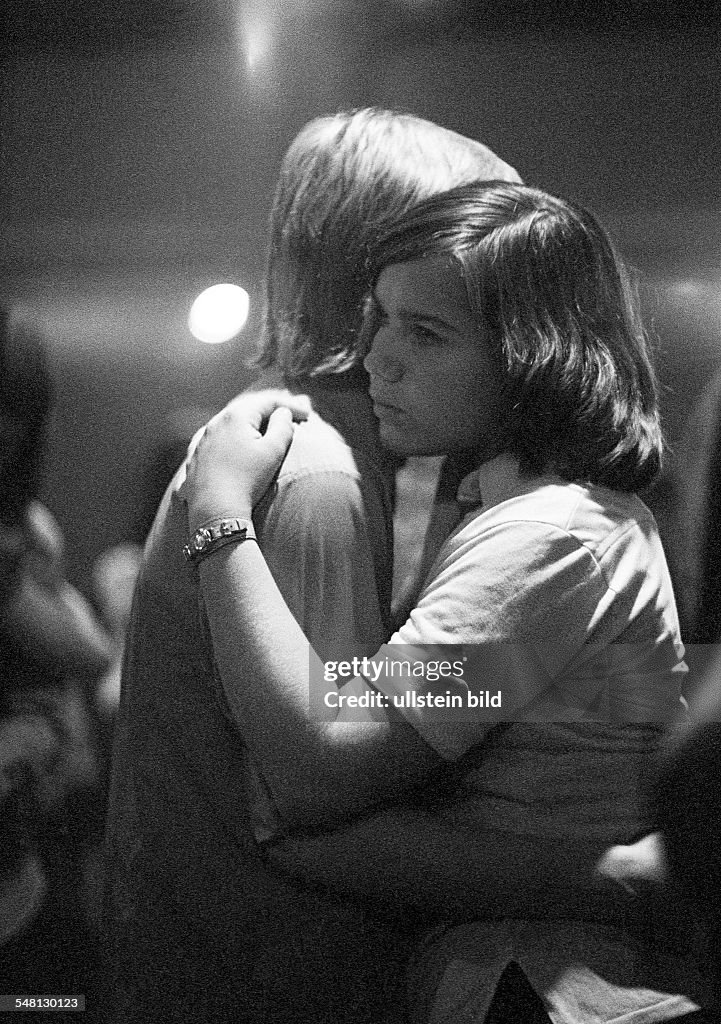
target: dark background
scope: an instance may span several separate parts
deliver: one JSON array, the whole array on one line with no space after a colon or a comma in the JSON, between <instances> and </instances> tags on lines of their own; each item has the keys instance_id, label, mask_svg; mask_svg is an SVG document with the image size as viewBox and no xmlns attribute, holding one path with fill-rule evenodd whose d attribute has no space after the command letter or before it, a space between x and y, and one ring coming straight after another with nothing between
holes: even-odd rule
<instances>
[{"instance_id":1,"label":"dark background","mask_svg":"<svg viewBox=\"0 0 721 1024\"><path fill-rule=\"evenodd\" d=\"M409 110L487 142L531 182L579 199L603 215L630 262L643 272L646 318L659 339L668 435L674 449L701 388L721 362L720 50L716 11L672 4L542 4L528 0L492 4L441 0L202 0L5 3L1 49L1 292L44 329L58 386L48 457L45 495L67 534L71 574L83 585L93 556L132 531L142 497L143 470L170 411L189 404L215 410L247 381L241 362L256 329L269 201L282 152L306 119L342 108L375 104ZM185 326L190 303L201 289L220 280L242 284L251 294L251 321L239 338L221 347L196 343Z\"/></svg>"}]
</instances>

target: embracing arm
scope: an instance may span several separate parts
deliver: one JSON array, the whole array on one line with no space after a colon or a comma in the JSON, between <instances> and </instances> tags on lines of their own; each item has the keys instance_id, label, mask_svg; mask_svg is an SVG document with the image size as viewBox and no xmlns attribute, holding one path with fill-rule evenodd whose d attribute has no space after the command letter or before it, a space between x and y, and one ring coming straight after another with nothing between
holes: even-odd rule
<instances>
[{"instance_id":1,"label":"embracing arm","mask_svg":"<svg viewBox=\"0 0 721 1024\"><path fill-rule=\"evenodd\" d=\"M322 663L284 601L257 544L245 543L222 549L200 564L200 576L216 657L231 712L242 725L243 738L269 786L284 821L291 827L308 828L358 812L381 800L391 800L424 778L442 762L412 727L402 722L378 721L351 722L322 720L310 711L311 669L318 680L323 676ZM354 680L351 687L368 688L362 680Z\"/></svg>"},{"instance_id":2,"label":"embracing arm","mask_svg":"<svg viewBox=\"0 0 721 1024\"><path fill-rule=\"evenodd\" d=\"M298 828L316 827L398 794L441 762L411 727L401 723L331 721L338 711L324 707L311 713L309 698L312 664L318 680L320 660L291 611L300 617L325 658L335 645L350 645L362 655L372 654L383 634L378 598L371 601L368 582L365 589L354 584L358 574L376 576L368 543L362 541L362 516L374 513L372 507L353 508L350 492L336 478L324 480L309 512L310 485L298 479L272 501L262 531L268 530L279 588L257 544L245 543L219 550L199 565L200 581L212 637L214 653L230 710L286 825ZM223 515L249 516L276 470L293 434L290 419L280 412L271 418L264 436L258 429L272 407L259 395L242 397L243 409L255 402L260 411L256 429L248 428L229 410L210 425L189 464L185 487L191 532L205 522ZM205 456L209 441L219 445L226 439L232 458L245 455L249 463L261 461L274 446L269 473L250 491L237 474L226 478L218 469L218 460ZM320 595L324 609L309 608L308 588L292 577L321 574L329 592ZM282 549L290 522L307 547L304 554ZM333 583L348 599L331 608ZM346 623L343 618L363 612L363 623ZM348 555L362 564L346 572ZM352 552L339 550L353 537Z\"/></svg>"},{"instance_id":3,"label":"embracing arm","mask_svg":"<svg viewBox=\"0 0 721 1024\"><path fill-rule=\"evenodd\" d=\"M405 919L411 914L420 922L449 921L457 923L478 918L501 917L541 918L560 917L622 923L628 914L631 896L617 881L595 869L603 850L599 842L574 838L526 836L493 829L479 829L471 820L465 828L424 809L399 806L382 810L330 832L312 836L292 836L267 846L264 852L271 866L294 879L358 901L373 911Z\"/></svg>"}]
</instances>

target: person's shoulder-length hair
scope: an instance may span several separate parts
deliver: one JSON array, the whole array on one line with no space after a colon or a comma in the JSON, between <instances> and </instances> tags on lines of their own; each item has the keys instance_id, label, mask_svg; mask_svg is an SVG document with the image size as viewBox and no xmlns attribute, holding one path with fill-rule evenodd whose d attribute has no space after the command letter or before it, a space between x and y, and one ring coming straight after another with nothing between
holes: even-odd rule
<instances>
[{"instance_id":1,"label":"person's shoulder-length hair","mask_svg":"<svg viewBox=\"0 0 721 1024\"><path fill-rule=\"evenodd\" d=\"M256 366L278 368L287 379L344 372L361 361L362 353L358 345L364 298L368 288L369 245L403 213L421 199L461 183L478 179L520 180L516 172L482 144L410 114L372 107L314 119L301 130L284 156L271 210L269 248L266 273L266 309Z\"/></svg>"},{"instance_id":2,"label":"person's shoulder-length hair","mask_svg":"<svg viewBox=\"0 0 721 1024\"><path fill-rule=\"evenodd\" d=\"M553 472L571 481L585 481L629 492L648 488L661 470L663 446L656 377L649 344L639 316L635 291L610 239L593 214L577 204L519 184L479 182L422 202L380 240L372 256L371 277L375 280L386 265L446 254L461 270L471 308L478 316L479 342L487 341L496 355L505 389L503 436L504 449L518 456L522 471L529 473Z\"/></svg>"}]
</instances>

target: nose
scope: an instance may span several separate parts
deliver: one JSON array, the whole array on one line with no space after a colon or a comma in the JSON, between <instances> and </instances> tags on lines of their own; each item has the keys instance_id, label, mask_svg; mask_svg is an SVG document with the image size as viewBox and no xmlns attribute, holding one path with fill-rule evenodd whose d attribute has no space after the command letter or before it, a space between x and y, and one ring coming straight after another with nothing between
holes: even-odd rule
<instances>
[{"instance_id":1,"label":"nose","mask_svg":"<svg viewBox=\"0 0 721 1024\"><path fill-rule=\"evenodd\" d=\"M404 371L403 363L393 354L392 348L385 336L387 332L382 329L376 333L369 350L363 361L363 365L371 377L379 378L389 383L397 383L403 375Z\"/></svg>"}]
</instances>

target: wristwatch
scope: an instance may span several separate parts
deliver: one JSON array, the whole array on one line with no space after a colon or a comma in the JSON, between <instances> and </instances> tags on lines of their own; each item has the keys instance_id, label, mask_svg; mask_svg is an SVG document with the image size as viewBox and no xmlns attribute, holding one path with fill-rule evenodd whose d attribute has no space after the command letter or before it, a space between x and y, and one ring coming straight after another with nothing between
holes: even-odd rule
<instances>
[{"instance_id":1,"label":"wristwatch","mask_svg":"<svg viewBox=\"0 0 721 1024\"><path fill-rule=\"evenodd\" d=\"M248 540L257 540L252 522L248 519L230 518L224 518L208 523L196 530L182 550L184 557L189 564L196 565L219 549L229 544L238 543Z\"/></svg>"}]
</instances>

